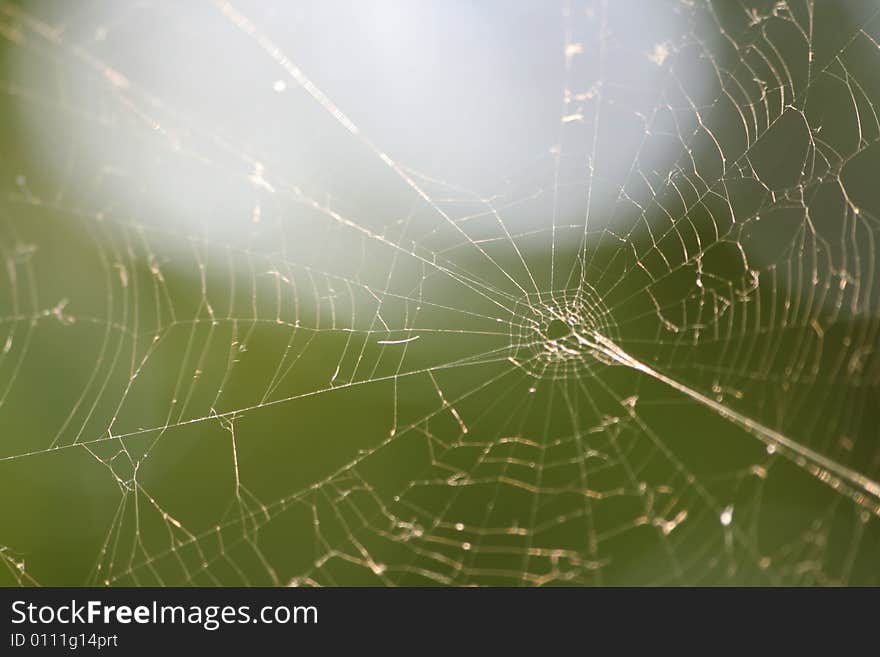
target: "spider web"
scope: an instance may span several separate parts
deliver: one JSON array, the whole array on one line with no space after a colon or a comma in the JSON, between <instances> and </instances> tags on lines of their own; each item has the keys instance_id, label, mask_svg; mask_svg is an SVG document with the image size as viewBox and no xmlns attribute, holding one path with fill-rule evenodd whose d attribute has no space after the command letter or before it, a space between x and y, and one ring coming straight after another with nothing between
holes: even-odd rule
<instances>
[{"instance_id":1,"label":"spider web","mask_svg":"<svg viewBox=\"0 0 880 657\"><path fill-rule=\"evenodd\" d=\"M880 65L880 12L873 3L609 2L402 7L330 5L292 8L237 0L230 2L5 3L0 8L7 128L3 128L0 306L0 557L11 583L128 585L719 584L878 584L880 477L877 264Z\"/></svg>"}]
</instances>

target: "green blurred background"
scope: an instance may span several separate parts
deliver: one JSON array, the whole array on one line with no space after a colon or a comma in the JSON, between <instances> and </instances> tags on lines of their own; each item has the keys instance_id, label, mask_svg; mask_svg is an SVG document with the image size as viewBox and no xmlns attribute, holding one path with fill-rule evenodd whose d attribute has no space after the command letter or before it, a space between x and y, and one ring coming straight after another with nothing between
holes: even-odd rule
<instances>
[{"instance_id":1,"label":"green blurred background","mask_svg":"<svg viewBox=\"0 0 880 657\"><path fill-rule=\"evenodd\" d=\"M350 3L19 2L0 8L0 259L0 581L5 585L401 585L878 584L880 456L877 263L880 20L876 3L537 3ZM547 330L557 313L580 332L598 331L632 357L720 406L713 409L663 382ZM769 428L806 449L790 450L767 436Z\"/></svg>"}]
</instances>

